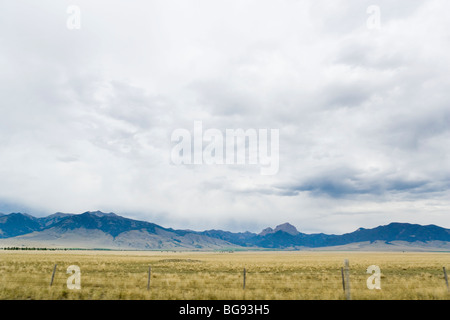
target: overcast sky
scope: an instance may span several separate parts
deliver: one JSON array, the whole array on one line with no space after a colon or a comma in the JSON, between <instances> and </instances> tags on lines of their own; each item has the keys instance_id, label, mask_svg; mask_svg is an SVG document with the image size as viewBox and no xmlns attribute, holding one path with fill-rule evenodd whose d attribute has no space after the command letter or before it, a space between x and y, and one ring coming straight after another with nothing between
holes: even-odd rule
<instances>
[{"instance_id":1,"label":"overcast sky","mask_svg":"<svg viewBox=\"0 0 450 320\"><path fill-rule=\"evenodd\" d=\"M59 212L80 213L91 210L112 211L127 217L149 221L168 227L199 230L212 229L259 232L263 228L289 222L302 232L344 233L394 222L434 224L450 228L450 6L449 0L348 1L332 0L274 0L38 1L2 0L0 9L0 212L26 212L38 216ZM204 129L279 129L279 172L274 175L261 175L258 165L174 165L171 161L171 133L180 128L193 131L194 121L201 121ZM77 21L70 4L80 9L80 28L71 29Z\"/></svg>"}]
</instances>

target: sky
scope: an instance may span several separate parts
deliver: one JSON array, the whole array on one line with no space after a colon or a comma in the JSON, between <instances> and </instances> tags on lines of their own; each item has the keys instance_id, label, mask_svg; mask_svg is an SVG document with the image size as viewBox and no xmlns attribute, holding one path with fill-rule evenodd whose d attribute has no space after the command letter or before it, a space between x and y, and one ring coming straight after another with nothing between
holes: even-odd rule
<instances>
[{"instance_id":1,"label":"sky","mask_svg":"<svg viewBox=\"0 0 450 320\"><path fill-rule=\"evenodd\" d=\"M57 212L78 213L101 210L178 229L246 231L259 232L264 228L289 222L305 233L321 232L339 234L396 222L434 224L450 228L450 21L450 3L446 0L367 1L363 0L201 0L59 1L5 0L0 2L0 213L25 212L39 217ZM275 130L278 134L278 171L269 175L260 174L262 163L199 164L173 163L173 151L179 141L173 141L174 132L194 132L195 123L201 123L204 132L209 129L224 133L228 130Z\"/></svg>"}]
</instances>

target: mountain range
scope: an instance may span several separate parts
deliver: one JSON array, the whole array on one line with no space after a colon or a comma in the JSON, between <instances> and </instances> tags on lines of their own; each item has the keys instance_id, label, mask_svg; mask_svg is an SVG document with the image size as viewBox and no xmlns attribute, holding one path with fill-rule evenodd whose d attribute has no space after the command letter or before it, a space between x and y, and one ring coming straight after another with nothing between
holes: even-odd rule
<instances>
[{"instance_id":1,"label":"mountain range","mask_svg":"<svg viewBox=\"0 0 450 320\"><path fill-rule=\"evenodd\" d=\"M77 214L57 213L39 218L23 213L0 214L0 247L20 246L33 247L99 248L106 249L141 250L232 250L241 249L306 250L415 250L429 250L450 251L450 230L434 225L421 225L405 223L394 223L370 229L361 228L353 232L340 235L331 235L322 233L314 234L301 233L293 225L286 223L277 226L273 229L268 227L258 234L250 232L232 232L220 230L195 231L166 228L153 223L126 218L115 214L96 211Z\"/></svg>"}]
</instances>

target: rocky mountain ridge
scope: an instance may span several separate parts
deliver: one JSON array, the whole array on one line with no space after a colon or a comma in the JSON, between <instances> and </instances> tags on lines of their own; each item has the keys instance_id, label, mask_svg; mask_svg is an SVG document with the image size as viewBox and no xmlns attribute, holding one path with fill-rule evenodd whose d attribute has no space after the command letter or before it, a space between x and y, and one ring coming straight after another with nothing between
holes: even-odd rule
<instances>
[{"instance_id":1,"label":"rocky mountain ridge","mask_svg":"<svg viewBox=\"0 0 450 320\"><path fill-rule=\"evenodd\" d=\"M126 218L113 213L104 213L100 211L94 211L78 214L56 213L46 217L37 218L28 214L20 213L5 214L0 216L0 246L11 244L26 246L58 246L73 247L79 245L88 248L149 249L184 249L188 250L217 249L275 249L279 250L332 247L336 248L357 243L384 243L387 247L394 242L400 242L416 246L437 241L445 246L448 242L450 250L450 230L434 225L425 226L406 223L395 223L370 229L360 228L353 232L340 235L316 234L307 234L299 232L294 226L288 223L280 224L273 229L269 227L258 234L250 232L232 232L220 230L208 230L199 232L190 230L175 230L171 228L166 228L153 223Z\"/></svg>"}]
</instances>

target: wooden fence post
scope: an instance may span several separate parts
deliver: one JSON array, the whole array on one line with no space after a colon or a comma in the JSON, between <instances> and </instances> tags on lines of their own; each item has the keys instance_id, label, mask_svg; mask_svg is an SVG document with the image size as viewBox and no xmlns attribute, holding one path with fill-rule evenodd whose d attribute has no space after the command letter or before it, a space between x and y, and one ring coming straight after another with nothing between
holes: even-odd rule
<instances>
[{"instance_id":1,"label":"wooden fence post","mask_svg":"<svg viewBox=\"0 0 450 320\"><path fill-rule=\"evenodd\" d=\"M151 272L151 266L149 266L148 273L148 277L147 290L151 289L150 288L150 284Z\"/></svg>"},{"instance_id":2,"label":"wooden fence post","mask_svg":"<svg viewBox=\"0 0 450 320\"><path fill-rule=\"evenodd\" d=\"M246 285L246 270L244 267L243 272L243 289L245 289Z\"/></svg>"},{"instance_id":3,"label":"wooden fence post","mask_svg":"<svg viewBox=\"0 0 450 320\"><path fill-rule=\"evenodd\" d=\"M50 287L51 287L53 283L56 270L57 264L55 264L53 270L51 279L50 283Z\"/></svg>"},{"instance_id":4,"label":"wooden fence post","mask_svg":"<svg viewBox=\"0 0 450 320\"><path fill-rule=\"evenodd\" d=\"M446 269L447 268L443 267L444 276L446 284L448 291L449 293L450 291L450 290L447 274Z\"/></svg>"},{"instance_id":5,"label":"wooden fence post","mask_svg":"<svg viewBox=\"0 0 450 320\"><path fill-rule=\"evenodd\" d=\"M349 261L350 260L346 259L344 261L345 266L344 268L345 288L345 292L346 300L351 300L350 286L350 282L349 265Z\"/></svg>"},{"instance_id":6,"label":"wooden fence post","mask_svg":"<svg viewBox=\"0 0 450 320\"><path fill-rule=\"evenodd\" d=\"M345 292L345 280L344 273L344 269L345 268L341 267L341 273L342 283L344 294Z\"/></svg>"}]
</instances>

